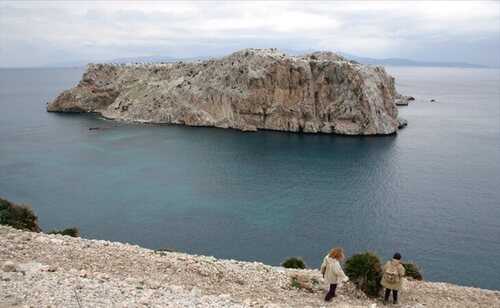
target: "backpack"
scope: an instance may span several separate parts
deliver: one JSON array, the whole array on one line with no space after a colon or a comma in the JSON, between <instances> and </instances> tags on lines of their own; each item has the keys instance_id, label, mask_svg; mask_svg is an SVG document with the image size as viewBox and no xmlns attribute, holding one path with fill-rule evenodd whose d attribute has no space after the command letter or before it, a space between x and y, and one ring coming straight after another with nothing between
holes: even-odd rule
<instances>
[{"instance_id":1,"label":"backpack","mask_svg":"<svg viewBox=\"0 0 500 308\"><path fill-rule=\"evenodd\" d=\"M390 264L389 265L387 268L384 273L384 278L388 283L395 284L393 283L398 283L400 278L399 275L398 271L397 266Z\"/></svg>"}]
</instances>

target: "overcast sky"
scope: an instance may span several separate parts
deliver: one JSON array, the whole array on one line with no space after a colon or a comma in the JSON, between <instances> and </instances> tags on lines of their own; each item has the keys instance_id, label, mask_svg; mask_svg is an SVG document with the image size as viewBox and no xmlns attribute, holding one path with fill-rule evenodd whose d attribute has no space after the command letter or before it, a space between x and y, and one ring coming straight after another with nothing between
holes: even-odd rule
<instances>
[{"instance_id":1,"label":"overcast sky","mask_svg":"<svg viewBox=\"0 0 500 308\"><path fill-rule=\"evenodd\" d=\"M361 56L381 58L402 57L417 60L446 61L457 61L499 67L500 39L500 12L499 1L473 1L417 2L391 1L387 2L361 1L325 1L311 2L291 1L269 2L183 2L55 1L12 1L0 0L0 66L34 66L79 60L103 61L119 57L128 57L148 55L162 55L180 57L227 54L246 47L303 50L323 50L340 51Z\"/></svg>"}]
</instances>

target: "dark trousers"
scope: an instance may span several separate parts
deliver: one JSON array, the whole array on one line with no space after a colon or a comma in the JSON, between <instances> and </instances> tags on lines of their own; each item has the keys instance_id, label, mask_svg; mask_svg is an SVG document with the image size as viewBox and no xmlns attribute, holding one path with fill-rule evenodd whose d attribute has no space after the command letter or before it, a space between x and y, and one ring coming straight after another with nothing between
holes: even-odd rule
<instances>
[{"instance_id":1,"label":"dark trousers","mask_svg":"<svg viewBox=\"0 0 500 308\"><path fill-rule=\"evenodd\" d=\"M391 290L393 293L393 299L396 304L397 300L397 295L398 291L397 290L393 290L389 289L386 288L384 300L385 298L385 301L388 301Z\"/></svg>"},{"instance_id":2,"label":"dark trousers","mask_svg":"<svg viewBox=\"0 0 500 308\"><path fill-rule=\"evenodd\" d=\"M330 284L330 288L328 292L325 297L325 301L329 301L330 300L334 297L336 296L335 293L337 285L338 284Z\"/></svg>"}]
</instances>

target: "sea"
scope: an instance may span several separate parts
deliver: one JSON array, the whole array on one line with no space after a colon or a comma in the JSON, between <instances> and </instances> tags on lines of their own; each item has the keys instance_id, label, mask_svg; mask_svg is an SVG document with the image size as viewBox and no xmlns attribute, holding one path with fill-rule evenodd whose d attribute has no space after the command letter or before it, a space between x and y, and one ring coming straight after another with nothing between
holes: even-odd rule
<instances>
[{"instance_id":1,"label":"sea","mask_svg":"<svg viewBox=\"0 0 500 308\"><path fill-rule=\"evenodd\" d=\"M226 129L125 123L106 120L94 115L46 113L46 104L64 90L76 85L83 72L83 68L0 69L0 197L19 203L28 204L35 210L44 231L77 226L82 237L130 243L153 249L169 249L181 252L278 265L289 256L299 256L312 268L317 268L331 247L344 247L347 256L364 251L376 252L385 262L397 251L420 267L426 280L500 290L500 73L499 69L399 67L386 67L388 73L395 77L398 91L415 97L415 101L399 109L400 116L408 120L408 127L391 136L353 137L268 131L242 132Z\"/></svg>"}]
</instances>

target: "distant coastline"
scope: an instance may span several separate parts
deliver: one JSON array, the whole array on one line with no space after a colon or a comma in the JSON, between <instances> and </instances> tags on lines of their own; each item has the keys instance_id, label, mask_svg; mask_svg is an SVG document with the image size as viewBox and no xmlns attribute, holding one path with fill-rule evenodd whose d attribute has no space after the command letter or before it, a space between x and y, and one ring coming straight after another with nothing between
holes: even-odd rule
<instances>
[{"instance_id":1,"label":"distant coastline","mask_svg":"<svg viewBox=\"0 0 500 308\"><path fill-rule=\"evenodd\" d=\"M461 62L432 61L418 61L410 59L402 58L382 58L384 59L366 57L362 57L341 52L339 54L349 59L365 64L377 65L388 66L394 66L417 67L442 67L465 68L495 68L493 67Z\"/></svg>"},{"instance_id":2,"label":"distant coastline","mask_svg":"<svg viewBox=\"0 0 500 308\"><path fill-rule=\"evenodd\" d=\"M100 61L85 59L63 62L50 63L34 67L0 67L1 69L14 68L83 68L92 63L122 64L129 63L156 63L160 62L169 63L178 62L201 61L226 56L225 55L203 55L192 57L178 57L163 55L150 55L131 57L123 57ZM405 58L375 58L359 56L339 51L336 53L348 59L364 64L387 66L414 67L439 67L462 68L488 68L497 69L500 67L487 66L464 62L430 61L421 61ZM292 55L302 55L310 53L317 52L317 50L292 50L284 49L282 50Z\"/></svg>"}]
</instances>

